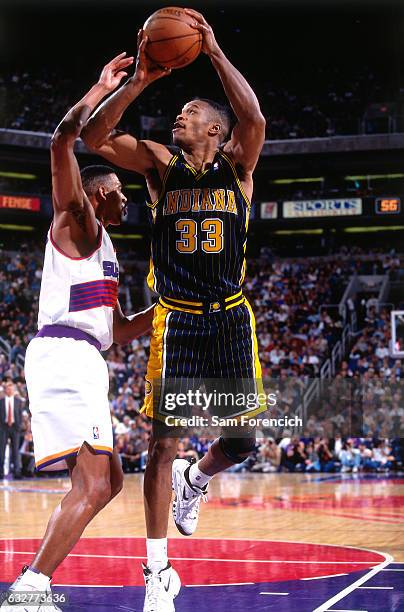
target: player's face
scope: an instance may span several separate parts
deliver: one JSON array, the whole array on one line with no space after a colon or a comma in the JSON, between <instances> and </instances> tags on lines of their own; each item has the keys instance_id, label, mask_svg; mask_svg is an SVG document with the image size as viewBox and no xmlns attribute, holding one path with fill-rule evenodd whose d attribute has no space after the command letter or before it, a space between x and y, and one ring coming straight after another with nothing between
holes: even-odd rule
<instances>
[{"instance_id":1,"label":"player's face","mask_svg":"<svg viewBox=\"0 0 404 612\"><path fill-rule=\"evenodd\" d=\"M127 210L126 204L128 200L122 191L122 185L117 176L114 174L109 177L108 183L105 186L105 194L106 200L105 205L107 214L106 214L109 224L114 225L119 225L122 221L122 216L126 214Z\"/></svg>"},{"instance_id":2,"label":"player's face","mask_svg":"<svg viewBox=\"0 0 404 612\"><path fill-rule=\"evenodd\" d=\"M178 146L189 146L196 142L200 142L207 141L209 137L209 130L212 125L212 122L209 107L205 102L197 100L186 103L180 114L176 118L172 131L173 143Z\"/></svg>"}]
</instances>

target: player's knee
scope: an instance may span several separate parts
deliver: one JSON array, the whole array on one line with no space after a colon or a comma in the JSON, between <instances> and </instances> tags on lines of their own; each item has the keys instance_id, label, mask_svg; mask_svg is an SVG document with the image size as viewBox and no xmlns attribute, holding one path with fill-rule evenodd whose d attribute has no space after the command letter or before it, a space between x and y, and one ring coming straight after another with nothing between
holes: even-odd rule
<instances>
[{"instance_id":1,"label":"player's knee","mask_svg":"<svg viewBox=\"0 0 404 612\"><path fill-rule=\"evenodd\" d=\"M101 509L110 501L111 497L111 492L112 490L111 483L106 479L103 478L98 480L94 480L94 485L88 493L87 496L87 502L92 509L97 512Z\"/></svg>"},{"instance_id":2,"label":"player's knee","mask_svg":"<svg viewBox=\"0 0 404 612\"><path fill-rule=\"evenodd\" d=\"M220 437L219 440L220 447L223 453L230 462L237 464L242 463L255 449L256 443L255 438L245 437L247 438L242 438Z\"/></svg>"},{"instance_id":3,"label":"player's knee","mask_svg":"<svg viewBox=\"0 0 404 612\"><path fill-rule=\"evenodd\" d=\"M178 440L174 438L158 438L153 442L151 450L149 454L149 461L161 464L164 463L172 463L176 456L178 444Z\"/></svg>"},{"instance_id":4,"label":"player's knee","mask_svg":"<svg viewBox=\"0 0 404 612\"><path fill-rule=\"evenodd\" d=\"M81 498L86 506L89 513L95 514L106 505L111 498L111 485L110 480L105 476L95 475L76 468L75 473L75 478L72 480L73 488L79 488Z\"/></svg>"}]
</instances>

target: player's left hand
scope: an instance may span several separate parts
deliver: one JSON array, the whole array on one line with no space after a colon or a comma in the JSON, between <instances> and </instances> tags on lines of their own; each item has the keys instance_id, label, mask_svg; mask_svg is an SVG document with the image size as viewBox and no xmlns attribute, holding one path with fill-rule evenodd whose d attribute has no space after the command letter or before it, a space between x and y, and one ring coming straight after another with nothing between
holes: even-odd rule
<instances>
[{"instance_id":1,"label":"player's left hand","mask_svg":"<svg viewBox=\"0 0 404 612\"><path fill-rule=\"evenodd\" d=\"M218 50L219 46L215 38L212 27L209 25L201 13L198 12L193 9L186 8L185 11L186 13L195 19L195 24L190 26L200 31L203 37L202 52L210 56L213 52Z\"/></svg>"},{"instance_id":2,"label":"player's left hand","mask_svg":"<svg viewBox=\"0 0 404 612\"><path fill-rule=\"evenodd\" d=\"M138 81L145 87L157 79L171 74L171 69L157 65L148 58L146 50L148 38L143 29L140 29L138 33L138 52L136 60L136 64L135 73L133 79Z\"/></svg>"},{"instance_id":3,"label":"player's left hand","mask_svg":"<svg viewBox=\"0 0 404 612\"><path fill-rule=\"evenodd\" d=\"M104 66L98 81L99 85L105 88L108 93L114 91L121 81L124 76L127 76L125 69L133 63L135 57L131 56L126 57L126 52L123 52L112 59L109 63Z\"/></svg>"}]
</instances>

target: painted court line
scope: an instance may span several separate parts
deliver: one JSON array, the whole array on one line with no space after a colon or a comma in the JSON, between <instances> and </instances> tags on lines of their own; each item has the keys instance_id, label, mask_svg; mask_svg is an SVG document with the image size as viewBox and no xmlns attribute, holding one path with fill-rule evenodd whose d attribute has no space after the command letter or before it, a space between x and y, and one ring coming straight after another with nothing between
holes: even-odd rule
<instances>
[{"instance_id":1,"label":"painted court line","mask_svg":"<svg viewBox=\"0 0 404 612\"><path fill-rule=\"evenodd\" d=\"M373 577L393 561L393 557L386 553L377 553L381 556L385 556L385 560L380 564L372 569L363 576L344 589L328 600L323 604L316 608L313 612L327 612L334 605L340 601L356 589L361 586ZM334 610L330 612L339 612ZM369 551L370 552L377 552L375 551ZM354 610L349 612L355 612Z\"/></svg>"},{"instance_id":2,"label":"painted court line","mask_svg":"<svg viewBox=\"0 0 404 612\"><path fill-rule=\"evenodd\" d=\"M281 592L261 592L260 595L272 595L276 596L280 595L281 596L285 596L289 595L289 593Z\"/></svg>"},{"instance_id":3,"label":"painted court line","mask_svg":"<svg viewBox=\"0 0 404 612\"><path fill-rule=\"evenodd\" d=\"M238 586L251 585L256 584L253 582L245 582L241 583L236 583L208 584L184 585L189 588L200 587L216 587L221 586L219 587L226 586Z\"/></svg>"},{"instance_id":4,"label":"painted court line","mask_svg":"<svg viewBox=\"0 0 404 612\"><path fill-rule=\"evenodd\" d=\"M241 559L209 558L183 557L170 557L171 560L180 561L199 561L237 563L277 563L300 564L318 564L333 565L337 564L346 565L370 565L375 563L375 560L363 561L354 561L350 560L346 561L335 561L331 560L327 561L299 560L291 560L273 559L269 560ZM68 557L98 558L103 559L127 559L144 560L146 556L120 555L105 555L95 554L73 553L68 555ZM0 554L32 555L34 551L20 551L0 550Z\"/></svg>"},{"instance_id":5,"label":"painted court line","mask_svg":"<svg viewBox=\"0 0 404 612\"><path fill-rule=\"evenodd\" d=\"M337 574L323 576L319 576L306 578L300 578L300 580L304 581L313 580L317 580L322 579L335 577L349 575L346 573L341 573Z\"/></svg>"},{"instance_id":6,"label":"painted court line","mask_svg":"<svg viewBox=\"0 0 404 612\"><path fill-rule=\"evenodd\" d=\"M82 585L62 584L54 584L51 586L58 587L81 588L124 588L124 585Z\"/></svg>"},{"instance_id":7,"label":"painted court line","mask_svg":"<svg viewBox=\"0 0 404 612\"><path fill-rule=\"evenodd\" d=\"M392 590L395 588L391 586L359 586L361 587L357 587L357 589L361 589L368 590L370 589L375 590Z\"/></svg>"}]
</instances>

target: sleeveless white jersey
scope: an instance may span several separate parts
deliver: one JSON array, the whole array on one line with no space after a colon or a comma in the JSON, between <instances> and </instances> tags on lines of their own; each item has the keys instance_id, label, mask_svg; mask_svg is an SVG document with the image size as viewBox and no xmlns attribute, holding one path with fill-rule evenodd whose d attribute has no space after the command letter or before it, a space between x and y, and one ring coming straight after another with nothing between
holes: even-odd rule
<instances>
[{"instance_id":1,"label":"sleeveless white jersey","mask_svg":"<svg viewBox=\"0 0 404 612\"><path fill-rule=\"evenodd\" d=\"M108 349L113 341L113 310L117 302L118 296L119 267L110 237L100 224L96 250L92 254L85 258L67 256L53 241L51 225L46 246L39 301L38 330L45 325L64 325L79 329L91 335L100 342L102 351Z\"/></svg>"}]
</instances>

